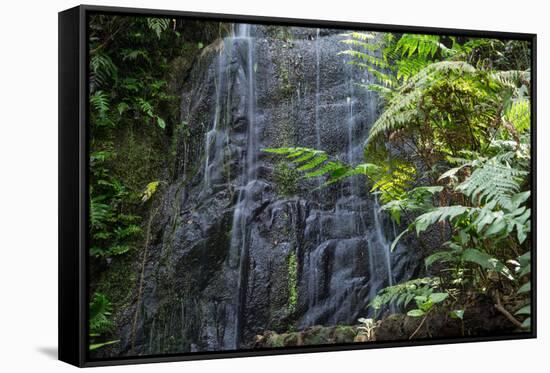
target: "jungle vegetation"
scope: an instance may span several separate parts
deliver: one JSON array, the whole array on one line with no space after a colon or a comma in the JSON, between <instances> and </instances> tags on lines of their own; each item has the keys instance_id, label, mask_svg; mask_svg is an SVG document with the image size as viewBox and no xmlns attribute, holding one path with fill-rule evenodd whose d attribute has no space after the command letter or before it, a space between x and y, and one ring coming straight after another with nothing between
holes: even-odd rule
<instances>
[{"instance_id":1,"label":"jungle vegetation","mask_svg":"<svg viewBox=\"0 0 550 373\"><path fill-rule=\"evenodd\" d=\"M89 101L91 138L90 143L90 269L92 273L90 287L90 317L89 321L90 351L118 342L113 328L112 311L123 307L139 276L139 269L126 272L132 256L139 255L146 234L145 229L152 202L163 178L169 178L160 170L172 168L178 136L187 133L186 124L179 119L179 86L174 76L185 70L193 59L204 47L204 42L214 38L224 31L218 23L200 33L188 33L190 24L177 19L93 15L89 23ZM119 291L126 288L125 293Z\"/></svg>"},{"instance_id":2,"label":"jungle vegetation","mask_svg":"<svg viewBox=\"0 0 550 373\"><path fill-rule=\"evenodd\" d=\"M394 303L400 312L426 320L434 312L443 312L459 319L467 318L469 309L481 294L493 299L496 308L521 330L530 329L531 165L530 48L528 42L409 34L354 32L342 36L342 52L350 62L372 75L377 82L360 88L378 92L383 102L382 113L364 140L364 163L348 164L323 150L296 146L263 149L275 156L282 170L280 179L297 178L322 179L321 188L351 177L364 178L366 189L380 197L382 211L389 214L402 230L389 249L393 250L405 236L417 235L418 246L410 249L423 250L428 276L411 280L381 290L370 304L380 318ZM141 255L156 198L175 166L175 153L181 139L190 137L189 124L181 121L179 114L180 87L174 77L189 68L191 62L212 41L228 33L226 25L213 22L201 32L190 32L199 26L168 18L120 17L94 15L90 23L89 55L90 159L90 250L89 349L95 350L118 342L112 314L128 305L131 291L139 292L141 268L129 267L136 255ZM290 311L296 308L296 257L290 256L287 264L289 271ZM422 238L426 232L443 237L440 248L430 252L423 247ZM365 334L370 336L376 325L371 319L360 319ZM508 311L505 303L514 304L514 312ZM292 187L282 193L293 194Z\"/></svg>"},{"instance_id":3,"label":"jungle vegetation","mask_svg":"<svg viewBox=\"0 0 550 373\"><path fill-rule=\"evenodd\" d=\"M365 177L365 187L382 200L381 210L389 214L402 231L391 244L392 251L404 236L415 235L419 244L409 250L423 250L428 277L414 279L382 289L370 303L377 316L391 304L409 316L422 318L421 326L433 312L448 313L450 317L462 320L481 295L490 297L498 311L520 330L530 330L531 186L530 48L528 42L487 39L475 39L430 35L353 32L345 35L342 43L347 47L341 53L352 58L348 62L367 70L377 81L362 88L379 92L383 100L383 111L364 140L364 163L350 164L330 156L324 150L300 147L268 148L263 151L282 157L306 178L323 178L322 187L353 177ZM439 248L430 251L423 247L423 235L427 232L442 238ZM504 305L505 301L513 307L512 313Z\"/></svg>"}]
</instances>

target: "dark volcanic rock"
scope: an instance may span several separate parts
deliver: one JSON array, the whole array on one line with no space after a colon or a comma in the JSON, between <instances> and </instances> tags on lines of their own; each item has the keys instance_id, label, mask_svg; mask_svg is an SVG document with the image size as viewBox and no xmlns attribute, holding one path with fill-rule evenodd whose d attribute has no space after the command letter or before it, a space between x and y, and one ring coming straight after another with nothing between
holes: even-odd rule
<instances>
[{"instance_id":1,"label":"dark volcanic rock","mask_svg":"<svg viewBox=\"0 0 550 373\"><path fill-rule=\"evenodd\" d=\"M330 344L343 344L356 342L360 339L358 337L360 333L356 326L332 326L326 327L317 325L298 332L289 332L280 334L270 331L260 335L256 335L252 348L273 348Z\"/></svg>"},{"instance_id":2,"label":"dark volcanic rock","mask_svg":"<svg viewBox=\"0 0 550 373\"><path fill-rule=\"evenodd\" d=\"M497 311L488 297L478 296L474 306L466 309L464 313L464 321L457 319L451 318L448 313L436 312L431 312L422 323L423 317L412 317L402 314L392 314L381 321L375 332L376 340L381 341L404 340L412 336L414 339L453 338L473 336L488 336L509 335L517 329L504 315Z\"/></svg>"},{"instance_id":3,"label":"dark volcanic rock","mask_svg":"<svg viewBox=\"0 0 550 373\"><path fill-rule=\"evenodd\" d=\"M209 44L182 79L181 119L185 126L177 143L176 170L173 180L156 199L143 262L143 280L133 303L120 317L121 340L117 347L119 355L162 353L230 349L253 345L256 337L269 330L279 333L298 327L306 328L304 333L264 338L263 346L353 342L357 330L350 327L307 328L312 325L354 324L366 311L367 304L374 291L394 281L407 279L421 270L422 262L401 246L385 266L384 258L394 233L386 217L382 216L360 177L319 191L314 190L320 182L285 177L284 172L278 169L280 159L261 152L261 148L297 145L324 149L332 157L355 163L362 162L362 142L378 114L377 94L358 88L356 84L370 80L368 73L346 64L339 52L343 47L339 33L302 28L287 29L254 26L236 28L236 36ZM387 267L395 268L389 277Z\"/></svg>"}]
</instances>

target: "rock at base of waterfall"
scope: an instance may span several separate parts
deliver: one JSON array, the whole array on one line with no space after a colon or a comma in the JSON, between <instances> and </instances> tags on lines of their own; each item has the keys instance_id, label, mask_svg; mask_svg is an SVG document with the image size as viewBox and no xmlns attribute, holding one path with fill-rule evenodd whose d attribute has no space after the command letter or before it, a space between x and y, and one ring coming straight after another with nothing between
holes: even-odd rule
<instances>
[{"instance_id":1,"label":"rock at base of waterfall","mask_svg":"<svg viewBox=\"0 0 550 373\"><path fill-rule=\"evenodd\" d=\"M357 326L332 326L328 327L317 325L305 329L302 331L283 333L279 334L275 332L269 331L255 337L254 343L252 347L257 348L268 348L285 347L315 345L334 344L351 343L356 342L360 332Z\"/></svg>"}]
</instances>

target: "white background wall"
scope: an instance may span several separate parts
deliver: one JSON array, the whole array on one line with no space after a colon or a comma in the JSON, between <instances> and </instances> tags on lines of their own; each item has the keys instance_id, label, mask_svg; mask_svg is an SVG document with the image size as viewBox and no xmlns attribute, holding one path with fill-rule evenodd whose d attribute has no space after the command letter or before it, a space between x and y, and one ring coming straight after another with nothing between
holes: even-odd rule
<instances>
[{"instance_id":1,"label":"white background wall","mask_svg":"<svg viewBox=\"0 0 550 373\"><path fill-rule=\"evenodd\" d=\"M73 368L56 360L57 338L57 12L79 4L75 1L35 1L7 0L2 2L0 16L0 331L0 372L33 372L68 371ZM550 274L548 257L549 201L550 186L547 165L550 159L547 103L548 99L550 46L549 13L543 0L501 1L459 0L450 1L364 0L358 1L326 0L321 1L279 0L266 1L252 0L151 1L137 0L102 1L90 0L93 4L242 14L428 26L495 30L539 33L538 62L538 196L539 271L538 282L539 339L535 340L497 342L344 352L133 366L109 368L117 372L181 371L192 372L308 372L380 371L389 372L453 372L484 371L515 372L524 371L539 372L546 371L550 353L548 311L548 283Z\"/></svg>"}]
</instances>

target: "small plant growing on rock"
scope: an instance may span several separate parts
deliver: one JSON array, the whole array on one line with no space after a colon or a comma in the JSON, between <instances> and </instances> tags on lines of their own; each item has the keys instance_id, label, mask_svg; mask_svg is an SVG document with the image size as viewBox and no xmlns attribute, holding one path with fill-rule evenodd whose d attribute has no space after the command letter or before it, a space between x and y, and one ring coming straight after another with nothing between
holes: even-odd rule
<instances>
[{"instance_id":1,"label":"small plant growing on rock","mask_svg":"<svg viewBox=\"0 0 550 373\"><path fill-rule=\"evenodd\" d=\"M372 318L361 318L357 320L362 324L362 325L357 328L359 332L358 336L356 337L356 341L359 342L373 341L375 336L374 332L378 325Z\"/></svg>"}]
</instances>

